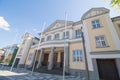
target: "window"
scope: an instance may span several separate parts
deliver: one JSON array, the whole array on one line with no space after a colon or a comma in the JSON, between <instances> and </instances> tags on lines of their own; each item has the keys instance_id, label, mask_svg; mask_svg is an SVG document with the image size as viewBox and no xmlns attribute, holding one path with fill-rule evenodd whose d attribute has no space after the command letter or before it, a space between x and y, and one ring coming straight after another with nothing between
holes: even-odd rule
<instances>
[{"instance_id":1,"label":"window","mask_svg":"<svg viewBox=\"0 0 120 80\"><path fill-rule=\"evenodd\" d=\"M53 39L58 40L59 38L59 34L55 34L55 38Z\"/></svg>"},{"instance_id":2,"label":"window","mask_svg":"<svg viewBox=\"0 0 120 80\"><path fill-rule=\"evenodd\" d=\"M33 42L32 45L33 45L37 44Z\"/></svg>"},{"instance_id":3,"label":"window","mask_svg":"<svg viewBox=\"0 0 120 80\"><path fill-rule=\"evenodd\" d=\"M94 20L96 21L92 21L92 27L95 28L100 28L101 27L100 22L99 20Z\"/></svg>"},{"instance_id":4,"label":"window","mask_svg":"<svg viewBox=\"0 0 120 80\"><path fill-rule=\"evenodd\" d=\"M118 26L120 31L120 24Z\"/></svg>"},{"instance_id":5,"label":"window","mask_svg":"<svg viewBox=\"0 0 120 80\"><path fill-rule=\"evenodd\" d=\"M44 42L44 38L41 38L41 42Z\"/></svg>"},{"instance_id":6,"label":"window","mask_svg":"<svg viewBox=\"0 0 120 80\"><path fill-rule=\"evenodd\" d=\"M22 49L21 47L19 54L22 54L23 47Z\"/></svg>"},{"instance_id":7,"label":"window","mask_svg":"<svg viewBox=\"0 0 120 80\"><path fill-rule=\"evenodd\" d=\"M75 31L76 38L80 38L82 35L81 34L81 30L79 29Z\"/></svg>"},{"instance_id":8,"label":"window","mask_svg":"<svg viewBox=\"0 0 120 80\"><path fill-rule=\"evenodd\" d=\"M83 50L73 50L73 54L72 52L73 56L73 62L79 62L79 61L83 62L84 61L84 57L82 51Z\"/></svg>"},{"instance_id":9,"label":"window","mask_svg":"<svg viewBox=\"0 0 120 80\"><path fill-rule=\"evenodd\" d=\"M23 40L22 44L26 43L25 42L25 40Z\"/></svg>"},{"instance_id":10,"label":"window","mask_svg":"<svg viewBox=\"0 0 120 80\"><path fill-rule=\"evenodd\" d=\"M96 47L107 47L108 45L107 46L107 41L105 37L106 36L96 36L95 39L96 43Z\"/></svg>"},{"instance_id":11,"label":"window","mask_svg":"<svg viewBox=\"0 0 120 80\"><path fill-rule=\"evenodd\" d=\"M32 60L33 55L34 54L30 53L28 59L28 61Z\"/></svg>"},{"instance_id":12,"label":"window","mask_svg":"<svg viewBox=\"0 0 120 80\"><path fill-rule=\"evenodd\" d=\"M47 41L50 41L51 40L51 36L48 36L47 39Z\"/></svg>"},{"instance_id":13,"label":"window","mask_svg":"<svg viewBox=\"0 0 120 80\"><path fill-rule=\"evenodd\" d=\"M67 30L66 35L65 37L65 31L63 34L63 39L69 39L69 30L68 32Z\"/></svg>"}]
</instances>

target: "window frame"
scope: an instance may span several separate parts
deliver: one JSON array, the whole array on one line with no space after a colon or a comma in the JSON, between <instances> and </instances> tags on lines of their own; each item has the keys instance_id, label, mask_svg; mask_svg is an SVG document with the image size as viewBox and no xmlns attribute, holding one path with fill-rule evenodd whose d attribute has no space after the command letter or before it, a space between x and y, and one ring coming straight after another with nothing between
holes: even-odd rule
<instances>
[{"instance_id":1,"label":"window frame","mask_svg":"<svg viewBox=\"0 0 120 80\"><path fill-rule=\"evenodd\" d=\"M100 36L95 36L95 38L96 48L102 48L109 47L107 40L105 35L98 35Z\"/></svg>"},{"instance_id":2,"label":"window frame","mask_svg":"<svg viewBox=\"0 0 120 80\"><path fill-rule=\"evenodd\" d=\"M78 30L75 30L75 38L81 38L82 37L82 33L80 29L76 29Z\"/></svg>"},{"instance_id":3,"label":"window frame","mask_svg":"<svg viewBox=\"0 0 120 80\"><path fill-rule=\"evenodd\" d=\"M69 39L69 35L70 37L69 32L70 31L66 31L66 36L64 31L63 33L63 39Z\"/></svg>"},{"instance_id":4,"label":"window frame","mask_svg":"<svg viewBox=\"0 0 120 80\"><path fill-rule=\"evenodd\" d=\"M54 40L59 40L60 38L60 34L58 33L54 35ZM57 36L58 36L58 37L57 38Z\"/></svg>"},{"instance_id":5,"label":"window frame","mask_svg":"<svg viewBox=\"0 0 120 80\"><path fill-rule=\"evenodd\" d=\"M102 27L102 25L100 19L96 19L91 21L92 27L93 29L97 29ZM97 21L99 21L99 27L97 22ZM94 21L94 25L93 23Z\"/></svg>"},{"instance_id":6,"label":"window frame","mask_svg":"<svg viewBox=\"0 0 120 80\"><path fill-rule=\"evenodd\" d=\"M72 53L72 61L75 62L84 62L84 54L82 50L80 49L78 50L73 50Z\"/></svg>"},{"instance_id":7,"label":"window frame","mask_svg":"<svg viewBox=\"0 0 120 80\"><path fill-rule=\"evenodd\" d=\"M41 42L44 42L45 40L45 38L41 38Z\"/></svg>"},{"instance_id":8,"label":"window frame","mask_svg":"<svg viewBox=\"0 0 120 80\"><path fill-rule=\"evenodd\" d=\"M47 41L51 41L51 35L49 36L47 36Z\"/></svg>"}]
</instances>

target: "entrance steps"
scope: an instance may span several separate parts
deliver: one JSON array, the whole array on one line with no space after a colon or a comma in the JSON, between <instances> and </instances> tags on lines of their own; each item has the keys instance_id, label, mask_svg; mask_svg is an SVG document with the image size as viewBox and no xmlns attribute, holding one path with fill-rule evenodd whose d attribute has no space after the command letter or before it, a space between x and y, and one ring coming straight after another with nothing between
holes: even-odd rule
<instances>
[{"instance_id":1,"label":"entrance steps","mask_svg":"<svg viewBox=\"0 0 120 80\"><path fill-rule=\"evenodd\" d=\"M48 70L46 66L43 66L37 69L34 69L35 72L45 73L50 74L63 75L63 68L53 68L52 70Z\"/></svg>"}]
</instances>

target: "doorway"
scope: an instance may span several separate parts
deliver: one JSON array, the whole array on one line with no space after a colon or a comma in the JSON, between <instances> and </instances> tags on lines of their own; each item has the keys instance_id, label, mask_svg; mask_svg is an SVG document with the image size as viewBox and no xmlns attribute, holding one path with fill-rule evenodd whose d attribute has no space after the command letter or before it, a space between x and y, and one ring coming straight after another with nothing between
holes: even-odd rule
<instances>
[{"instance_id":1,"label":"doorway","mask_svg":"<svg viewBox=\"0 0 120 80\"><path fill-rule=\"evenodd\" d=\"M99 76L100 80L120 80L119 77L116 65L115 60L116 59L97 59L97 63Z\"/></svg>"},{"instance_id":2,"label":"doorway","mask_svg":"<svg viewBox=\"0 0 120 80\"><path fill-rule=\"evenodd\" d=\"M43 66L47 66L48 64L48 60L49 54L44 54L43 65Z\"/></svg>"},{"instance_id":3,"label":"doorway","mask_svg":"<svg viewBox=\"0 0 120 80\"><path fill-rule=\"evenodd\" d=\"M20 60L20 58L16 58L14 65L14 67L17 67Z\"/></svg>"}]
</instances>

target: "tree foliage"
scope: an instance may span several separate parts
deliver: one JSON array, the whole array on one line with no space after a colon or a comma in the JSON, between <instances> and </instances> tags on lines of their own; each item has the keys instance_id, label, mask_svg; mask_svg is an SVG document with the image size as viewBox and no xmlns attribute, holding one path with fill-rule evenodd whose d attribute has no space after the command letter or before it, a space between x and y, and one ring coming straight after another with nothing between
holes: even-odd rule
<instances>
[{"instance_id":1,"label":"tree foliage","mask_svg":"<svg viewBox=\"0 0 120 80\"><path fill-rule=\"evenodd\" d=\"M112 0L111 3L111 4L113 7L116 6L120 9L120 0Z\"/></svg>"}]
</instances>

